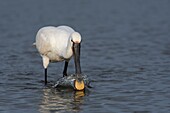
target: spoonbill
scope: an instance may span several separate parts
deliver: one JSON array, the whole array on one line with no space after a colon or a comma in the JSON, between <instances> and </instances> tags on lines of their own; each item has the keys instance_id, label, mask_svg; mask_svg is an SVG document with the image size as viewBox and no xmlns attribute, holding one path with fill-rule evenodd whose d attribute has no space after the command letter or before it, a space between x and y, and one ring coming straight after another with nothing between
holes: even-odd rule
<instances>
[{"instance_id":1,"label":"spoonbill","mask_svg":"<svg viewBox=\"0 0 170 113\"><path fill-rule=\"evenodd\" d=\"M68 64L72 56L74 56L75 69L75 73L79 78L81 75L80 56L80 51L81 37L80 33L77 32L72 28L68 26L60 26L56 27L52 26L47 26L42 28L37 32L35 44L37 49L40 54L42 58L44 70L45 70L45 86L47 83L47 68L50 62L56 62L65 61L65 63L63 73L63 77L66 76L67 76L67 70ZM75 87L77 90L81 90L84 89L84 81L79 79L76 79L74 83Z\"/></svg>"}]
</instances>

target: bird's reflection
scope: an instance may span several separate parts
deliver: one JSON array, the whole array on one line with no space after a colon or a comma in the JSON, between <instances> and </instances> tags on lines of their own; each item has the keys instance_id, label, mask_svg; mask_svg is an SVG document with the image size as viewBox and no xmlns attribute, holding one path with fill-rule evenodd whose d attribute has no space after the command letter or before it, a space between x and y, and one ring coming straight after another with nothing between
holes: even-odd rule
<instances>
[{"instance_id":1,"label":"bird's reflection","mask_svg":"<svg viewBox=\"0 0 170 113\"><path fill-rule=\"evenodd\" d=\"M84 100L83 101L85 94L86 96L88 92L82 91L74 91L71 89L60 89L48 88L44 88L43 91L43 97L42 102L41 102L39 111L42 113L47 113L56 112L54 113L61 112L76 112L81 110L81 105L83 104Z\"/></svg>"}]
</instances>

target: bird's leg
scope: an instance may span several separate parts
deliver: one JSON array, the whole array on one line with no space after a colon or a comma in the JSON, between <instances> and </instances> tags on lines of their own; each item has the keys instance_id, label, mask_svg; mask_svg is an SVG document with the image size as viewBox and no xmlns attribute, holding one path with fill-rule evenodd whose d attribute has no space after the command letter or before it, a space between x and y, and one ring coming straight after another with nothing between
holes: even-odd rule
<instances>
[{"instance_id":1,"label":"bird's leg","mask_svg":"<svg viewBox=\"0 0 170 113\"><path fill-rule=\"evenodd\" d=\"M45 85L47 85L47 68L45 68Z\"/></svg>"},{"instance_id":2,"label":"bird's leg","mask_svg":"<svg viewBox=\"0 0 170 113\"><path fill-rule=\"evenodd\" d=\"M47 85L47 69L49 62L49 58L46 56L42 55L43 62L43 66L45 70L45 85Z\"/></svg>"},{"instance_id":3,"label":"bird's leg","mask_svg":"<svg viewBox=\"0 0 170 113\"><path fill-rule=\"evenodd\" d=\"M65 63L63 73L63 77L68 75L67 74L68 61L65 61Z\"/></svg>"}]
</instances>

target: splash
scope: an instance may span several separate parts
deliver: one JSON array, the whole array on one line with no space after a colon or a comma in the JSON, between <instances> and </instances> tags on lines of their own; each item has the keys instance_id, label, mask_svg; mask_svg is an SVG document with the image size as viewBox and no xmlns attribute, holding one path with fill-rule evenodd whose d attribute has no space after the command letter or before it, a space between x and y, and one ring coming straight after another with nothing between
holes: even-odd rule
<instances>
[{"instance_id":1,"label":"splash","mask_svg":"<svg viewBox=\"0 0 170 113\"><path fill-rule=\"evenodd\" d=\"M84 87L80 89L81 90L84 90L86 88L91 88L90 83L90 81L88 77L86 76L88 75L84 75L78 76L76 74L72 74L67 76L66 76L58 79L54 86L53 87L57 88L61 87L68 88L73 88L75 90L79 90L79 89L76 88L76 84L74 83L79 83L81 86L83 82Z\"/></svg>"}]
</instances>

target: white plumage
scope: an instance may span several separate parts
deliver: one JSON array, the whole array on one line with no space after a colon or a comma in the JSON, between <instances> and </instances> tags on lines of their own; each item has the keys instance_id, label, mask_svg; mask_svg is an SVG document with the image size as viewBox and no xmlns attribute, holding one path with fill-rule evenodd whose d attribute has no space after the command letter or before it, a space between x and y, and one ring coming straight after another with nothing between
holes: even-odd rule
<instances>
[{"instance_id":1,"label":"white plumage","mask_svg":"<svg viewBox=\"0 0 170 113\"><path fill-rule=\"evenodd\" d=\"M46 26L48 27L44 27L39 30L36 36L36 42L33 44L37 46L36 47L42 58L43 62L43 66L45 70L45 84L47 84L47 69L49 62L54 62L65 61L65 64L63 72L63 76L67 76L67 71L68 63L72 56L74 55L75 67L77 77L81 77L80 57L80 50L81 36L78 32L74 31L71 27L65 26L54 27L52 26ZM84 82L80 82L83 81L78 79L75 82L75 87L76 85L77 89L82 89L84 88ZM83 87L80 88L81 85Z\"/></svg>"},{"instance_id":2,"label":"white plumage","mask_svg":"<svg viewBox=\"0 0 170 113\"><path fill-rule=\"evenodd\" d=\"M73 54L72 47L72 42L71 40L75 37L71 37L71 36L76 35L80 38L80 40L75 40L75 41L79 41L80 44L81 39L81 38L80 34L74 31L71 27L65 26L54 27L52 26L47 26L49 27L44 27L39 30L36 37L36 47L41 55L43 60L43 64L44 68L47 68L49 61L54 62L56 62L66 60L70 60ZM76 37L74 38L76 39Z\"/></svg>"}]
</instances>

